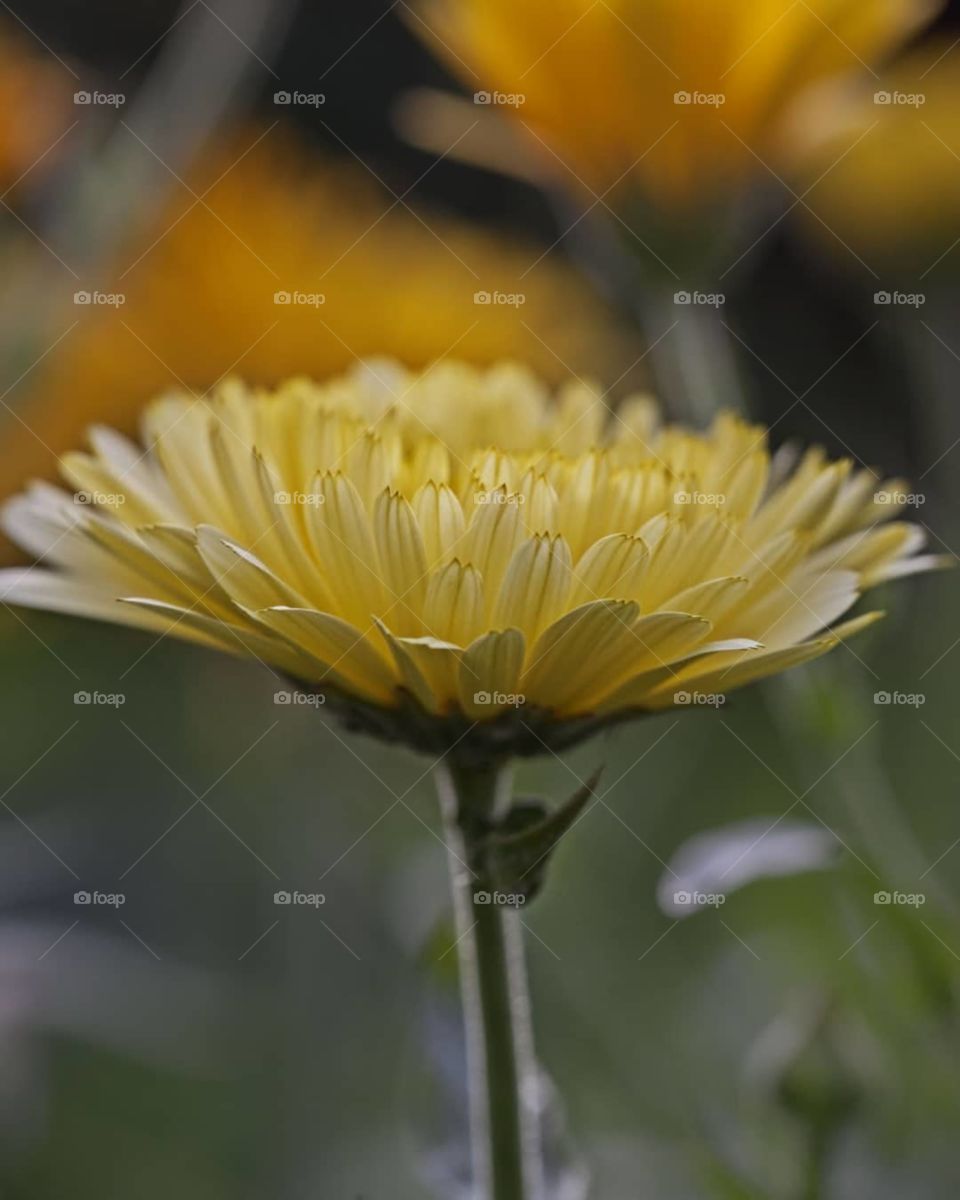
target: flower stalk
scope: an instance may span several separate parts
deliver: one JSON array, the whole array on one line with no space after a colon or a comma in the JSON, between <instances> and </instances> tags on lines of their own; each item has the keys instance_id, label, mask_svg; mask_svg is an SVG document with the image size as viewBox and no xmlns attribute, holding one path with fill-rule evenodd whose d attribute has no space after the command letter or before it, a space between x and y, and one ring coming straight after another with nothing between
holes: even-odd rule
<instances>
[{"instance_id":1,"label":"flower stalk","mask_svg":"<svg viewBox=\"0 0 960 1200\"><path fill-rule=\"evenodd\" d=\"M699 303L697 298L707 293L674 291L668 286L652 286L639 304L639 316L651 343L650 355L660 394L669 398L672 410L677 418L695 425L706 426L720 410L739 411L744 408L746 394L732 338L716 303ZM689 297L688 301L676 301L675 296Z\"/></svg>"},{"instance_id":2,"label":"flower stalk","mask_svg":"<svg viewBox=\"0 0 960 1200\"><path fill-rule=\"evenodd\" d=\"M468 767L442 764L437 769L437 783L449 856L456 923L460 981L466 1038L473 1190L475 1200L541 1200L543 1172L540 1142L535 1062L521 927L515 906L496 903L493 865L487 861L490 832L509 794L509 774L504 767Z\"/></svg>"}]
</instances>

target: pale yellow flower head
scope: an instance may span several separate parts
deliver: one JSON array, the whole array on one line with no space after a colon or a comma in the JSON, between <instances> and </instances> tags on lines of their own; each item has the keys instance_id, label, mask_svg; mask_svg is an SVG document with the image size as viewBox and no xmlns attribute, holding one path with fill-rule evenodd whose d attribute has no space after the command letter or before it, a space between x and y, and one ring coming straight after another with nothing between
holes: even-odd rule
<instances>
[{"instance_id":1,"label":"pale yellow flower head","mask_svg":"<svg viewBox=\"0 0 960 1200\"><path fill-rule=\"evenodd\" d=\"M523 123L522 131L545 166L566 187L580 181L612 203L639 194L664 210L710 206L751 175L767 181L789 161L791 146L783 131L794 102L811 84L846 73L864 72L892 51L937 6L917 0L661 0L422 0L411 26L428 39L470 91L482 90L498 111Z\"/></svg>"},{"instance_id":2,"label":"pale yellow flower head","mask_svg":"<svg viewBox=\"0 0 960 1200\"><path fill-rule=\"evenodd\" d=\"M634 396L613 416L598 390L578 381L552 394L523 367L506 363L483 369L445 361L418 375L382 360L320 385L296 379L275 392L253 391L230 381L207 402L170 394L146 410L142 449L104 427L91 431L91 453L66 456L62 471L77 495L41 483L6 505L3 526L44 565L0 573L6 601L142 626L256 658L344 707L368 728L438 749L455 742L508 752L543 750L617 718L717 694L822 654L877 614L830 628L867 586L932 565L918 527L893 520L903 488L813 449L791 466L770 457L763 430L722 414L705 434L660 425L650 399Z\"/></svg>"}]
</instances>

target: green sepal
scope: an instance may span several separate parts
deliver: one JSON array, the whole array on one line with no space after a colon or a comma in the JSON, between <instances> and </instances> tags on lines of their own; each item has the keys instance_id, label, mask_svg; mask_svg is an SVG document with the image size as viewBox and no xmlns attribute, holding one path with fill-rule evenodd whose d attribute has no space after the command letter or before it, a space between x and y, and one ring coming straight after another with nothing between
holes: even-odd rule
<instances>
[{"instance_id":1,"label":"green sepal","mask_svg":"<svg viewBox=\"0 0 960 1200\"><path fill-rule=\"evenodd\" d=\"M493 887L498 891L531 899L540 891L548 863L561 838L577 820L592 796L603 769L601 766L565 803L552 810L537 797L519 797L479 847Z\"/></svg>"}]
</instances>

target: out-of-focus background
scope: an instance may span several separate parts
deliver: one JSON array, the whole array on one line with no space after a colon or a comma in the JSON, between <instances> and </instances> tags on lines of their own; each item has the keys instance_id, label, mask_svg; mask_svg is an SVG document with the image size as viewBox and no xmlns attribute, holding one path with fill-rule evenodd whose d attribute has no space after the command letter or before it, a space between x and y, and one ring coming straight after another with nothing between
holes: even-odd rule
<instances>
[{"instance_id":1,"label":"out-of-focus background","mask_svg":"<svg viewBox=\"0 0 960 1200\"><path fill-rule=\"evenodd\" d=\"M550 380L594 379L610 400L654 388L678 417L704 419L724 401L771 425L774 445L807 440L911 480L909 513L940 553L960 547L960 5L764 3L714 14L712 4L518 4L501 35L493 11L457 3L158 0L13 3L0 5L0 459L3 493L56 473L56 461L96 421L134 431L139 405L165 388L205 391L234 373L260 383L347 370L380 353L420 367L451 354L478 363L520 358ZM174 641L0 607L0 1194L21 1200L227 1199L403 1200L455 1192L460 1062L444 855L427 761L343 734L322 712L276 703L270 674ZM602 798L561 847L548 890L525 914L540 1051L557 1088L557 1197L667 1200L952 1199L960 1187L960 823L959 576L939 575L888 588L886 621L829 659L697 714L666 713L518 771L520 789L560 798L605 762ZM630 81L667 72L675 116L617 89L618 70ZM723 904L683 904L684 894L722 895ZM297 890L314 903L277 904L276 894Z\"/></svg>"}]
</instances>

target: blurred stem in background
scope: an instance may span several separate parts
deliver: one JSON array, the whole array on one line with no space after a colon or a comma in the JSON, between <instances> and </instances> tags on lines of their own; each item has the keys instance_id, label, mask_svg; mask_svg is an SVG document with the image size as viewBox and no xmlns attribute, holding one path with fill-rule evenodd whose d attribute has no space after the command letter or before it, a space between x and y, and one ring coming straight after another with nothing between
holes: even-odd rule
<instances>
[{"instance_id":1,"label":"blurred stem in background","mask_svg":"<svg viewBox=\"0 0 960 1200\"><path fill-rule=\"evenodd\" d=\"M592 216L563 195L549 193L549 198L574 262L610 301L621 306L638 324L646 344L644 355L652 380L652 391L673 419L697 427L705 426L720 409L743 413L748 408L744 380L737 361L737 346L724 318L725 297L719 292L721 249L729 243L706 222L698 237L685 237L666 223L647 207L632 215L633 222L650 240L642 240L631 224Z\"/></svg>"},{"instance_id":2,"label":"blurred stem in background","mask_svg":"<svg viewBox=\"0 0 960 1200\"><path fill-rule=\"evenodd\" d=\"M732 338L723 320L718 304L696 302L697 293L662 285L646 289L637 306L649 345L656 393L662 397L675 417L697 427L706 426L719 410L741 411L746 407L744 387L739 375Z\"/></svg>"},{"instance_id":3,"label":"blurred stem in background","mask_svg":"<svg viewBox=\"0 0 960 1200\"><path fill-rule=\"evenodd\" d=\"M509 798L510 776L505 767L465 767L441 763L437 770L437 783L449 858L457 934L458 964L466 1036L471 1146L476 1200L543 1200L543 1169L539 1127L537 1068L534 1055L528 990L520 918L514 906L498 903L488 891L485 902L478 902L474 893L494 889L483 846L494 819Z\"/></svg>"},{"instance_id":4,"label":"blurred stem in background","mask_svg":"<svg viewBox=\"0 0 960 1200\"><path fill-rule=\"evenodd\" d=\"M807 1145L806 1174L802 1192L797 1200L822 1200L825 1193L824 1184L835 1137L830 1130L826 1130L819 1127L811 1127L807 1133Z\"/></svg>"}]
</instances>

